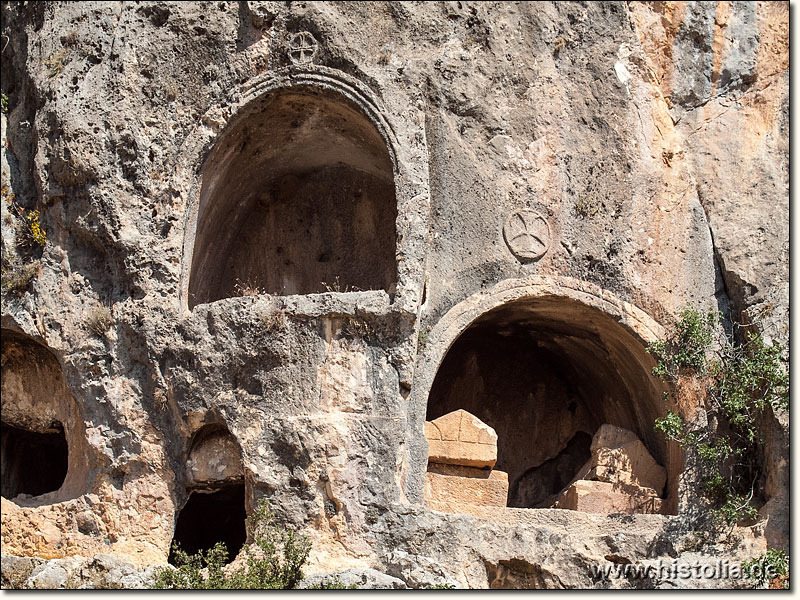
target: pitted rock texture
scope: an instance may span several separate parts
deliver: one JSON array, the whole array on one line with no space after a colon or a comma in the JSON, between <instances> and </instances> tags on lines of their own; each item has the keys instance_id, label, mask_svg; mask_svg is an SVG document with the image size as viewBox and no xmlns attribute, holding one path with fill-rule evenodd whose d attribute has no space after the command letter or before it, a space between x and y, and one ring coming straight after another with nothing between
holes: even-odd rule
<instances>
[{"instance_id":1,"label":"pitted rock texture","mask_svg":"<svg viewBox=\"0 0 800 600\"><path fill-rule=\"evenodd\" d=\"M698 488L678 448L653 431L652 421L671 407L698 418L701 399L682 388L665 403L645 345L662 334L684 304L720 309L730 321L745 319L771 339L788 342L788 90L788 3L763 2L325 3L327 2L2 2L2 93L9 110L0 115L2 267L3 419L36 433L61 423L71 459L64 483L49 493L0 499L4 587L144 587L148 570L166 562L178 519L198 481L243 482L245 513L265 496L279 520L302 530L314 543L307 573L360 573L376 585L487 587L746 587L732 579L598 578L593 568L614 561L745 559L788 544L788 414L769 415L763 424L766 448L757 522L698 554L690 535ZM554 459L579 430L591 436L603 422L631 430L666 471L663 515L622 515L467 505L449 515L424 506L427 402L440 366L446 366L442 413L467 409L497 431L511 485L530 468ZM193 444L201 430L227 431L242 463L197 464ZM537 215L543 253L519 254L507 241L503 227L518 210ZM303 31L318 43L312 62L293 64L286 44ZM38 207L46 244L25 242L26 219ZM513 392L514 409L504 409L498 381ZM3 445L4 464L16 450Z\"/></svg>"}]
</instances>

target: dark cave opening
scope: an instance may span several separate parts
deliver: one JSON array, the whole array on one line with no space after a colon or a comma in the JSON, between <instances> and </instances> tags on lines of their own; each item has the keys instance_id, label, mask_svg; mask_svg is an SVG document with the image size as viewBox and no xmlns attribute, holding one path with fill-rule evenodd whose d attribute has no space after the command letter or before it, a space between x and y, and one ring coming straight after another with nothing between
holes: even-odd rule
<instances>
[{"instance_id":1,"label":"dark cave opening","mask_svg":"<svg viewBox=\"0 0 800 600\"><path fill-rule=\"evenodd\" d=\"M213 490L193 490L178 517L172 544L177 542L182 550L190 554L210 549L218 542L223 542L228 550L228 563L234 559L246 541L245 485L243 483L224 486ZM175 565L175 550L171 547L168 562Z\"/></svg>"},{"instance_id":2,"label":"dark cave opening","mask_svg":"<svg viewBox=\"0 0 800 600\"><path fill-rule=\"evenodd\" d=\"M454 341L441 363L428 396L426 420L432 420L458 409L465 409L496 430L498 438L497 470L508 472L509 489L508 506L526 508L545 508L590 459L591 437L604 422L635 432L656 460L667 467L671 481L676 479L674 471L670 471L666 444L653 429L654 420L665 412L660 389L650 374L651 366L645 347L609 315L581 303L566 298L545 297L502 305L477 319Z\"/></svg>"},{"instance_id":3,"label":"dark cave opening","mask_svg":"<svg viewBox=\"0 0 800 600\"><path fill-rule=\"evenodd\" d=\"M37 496L58 490L64 482L68 469L68 446L62 423L54 424L51 431L43 432L30 431L2 422L0 426L1 472L2 496L10 499L22 494Z\"/></svg>"}]
</instances>

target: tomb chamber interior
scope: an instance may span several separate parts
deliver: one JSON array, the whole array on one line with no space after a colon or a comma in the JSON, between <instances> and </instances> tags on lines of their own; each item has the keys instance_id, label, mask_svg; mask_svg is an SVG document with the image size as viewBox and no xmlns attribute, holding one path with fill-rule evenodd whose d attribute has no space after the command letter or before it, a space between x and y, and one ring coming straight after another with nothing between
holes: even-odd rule
<instances>
[{"instance_id":1,"label":"tomb chamber interior","mask_svg":"<svg viewBox=\"0 0 800 600\"><path fill-rule=\"evenodd\" d=\"M673 495L680 459L653 428L655 419L666 414L661 383L650 374L653 363L640 340L604 312L567 298L543 297L506 304L489 312L472 323L451 346L441 364L429 394L426 419L430 421L459 408L471 413L496 430L498 440L497 470L508 472L509 485L508 506L539 509L564 488L591 456L590 447L593 435L604 422L635 432L659 464L668 468L667 494ZM674 503L667 502L668 511L674 510Z\"/></svg>"},{"instance_id":2,"label":"tomb chamber interior","mask_svg":"<svg viewBox=\"0 0 800 600\"><path fill-rule=\"evenodd\" d=\"M187 463L187 485L188 499L178 515L172 542L177 542L182 550L190 554L210 549L219 542L224 543L228 551L228 562L233 561L246 540L246 525L245 490L240 448L227 428L221 424L209 424L196 431L193 437ZM175 563L174 543L171 548L169 562Z\"/></svg>"},{"instance_id":3,"label":"tomb chamber interior","mask_svg":"<svg viewBox=\"0 0 800 600\"><path fill-rule=\"evenodd\" d=\"M10 499L22 494L37 496L57 490L62 486L68 472L68 448L63 426L55 422L49 431L32 431L4 423L0 425L0 446L2 458L0 468L2 472L2 496Z\"/></svg>"},{"instance_id":4,"label":"tomb chamber interior","mask_svg":"<svg viewBox=\"0 0 800 600\"><path fill-rule=\"evenodd\" d=\"M252 102L233 119L204 163L188 295L189 306L243 294L244 288L277 295L300 294L334 291L383 290L393 294L396 286L396 203L392 161L382 136L359 109L341 96L315 89L298 87L269 94Z\"/></svg>"},{"instance_id":5,"label":"tomb chamber interior","mask_svg":"<svg viewBox=\"0 0 800 600\"><path fill-rule=\"evenodd\" d=\"M178 543L181 550L191 554L212 548L217 542L224 542L228 551L228 563L234 559L246 541L245 487L243 483L223 486L215 490L198 490L192 491L177 520L173 541ZM169 558L170 563L175 564L175 553L172 547Z\"/></svg>"},{"instance_id":6,"label":"tomb chamber interior","mask_svg":"<svg viewBox=\"0 0 800 600\"><path fill-rule=\"evenodd\" d=\"M83 424L78 407L66 384L60 363L46 347L21 334L3 328L2 335L2 369L0 403L0 494L10 500L22 495L34 498L59 491L60 497L49 496L34 502L56 502L81 491L86 476Z\"/></svg>"}]
</instances>

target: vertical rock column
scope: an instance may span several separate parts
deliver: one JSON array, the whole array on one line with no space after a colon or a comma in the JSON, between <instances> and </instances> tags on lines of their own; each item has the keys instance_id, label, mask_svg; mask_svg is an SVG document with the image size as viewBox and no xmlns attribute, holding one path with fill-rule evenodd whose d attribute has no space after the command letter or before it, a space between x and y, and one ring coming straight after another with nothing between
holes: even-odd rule
<instances>
[{"instance_id":1,"label":"vertical rock column","mask_svg":"<svg viewBox=\"0 0 800 600\"><path fill-rule=\"evenodd\" d=\"M497 459L497 433L473 415L463 410L456 410L425 424L425 433L429 446L429 458L424 497L431 508L445 512L457 513L466 512L458 505L487 506L506 506L508 493L508 474L493 469Z\"/></svg>"}]
</instances>

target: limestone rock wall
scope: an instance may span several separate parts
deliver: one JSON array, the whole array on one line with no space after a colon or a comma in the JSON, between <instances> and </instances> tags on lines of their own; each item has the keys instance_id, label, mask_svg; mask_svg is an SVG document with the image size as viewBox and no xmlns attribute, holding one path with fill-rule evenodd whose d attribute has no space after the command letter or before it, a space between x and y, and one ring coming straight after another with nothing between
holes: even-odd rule
<instances>
[{"instance_id":1,"label":"limestone rock wall","mask_svg":"<svg viewBox=\"0 0 800 600\"><path fill-rule=\"evenodd\" d=\"M451 344L481 314L505 303L546 297L605 313L553 331L543 348L571 363L608 358L615 384L592 379L603 390L660 399L643 345L659 335L681 306L719 307L729 319L753 321L770 338L788 341L788 3L755 2L349 3L240 2L2 2L2 113L3 410L6 414L6 353L19 339L54 357L72 404L64 430L82 437L87 466L52 496L2 498L3 554L41 559L108 556L145 567L166 562L177 516L200 467L189 460L194 435L206 426L227 430L240 452L248 512L265 495L278 517L305 530L314 544L308 572L374 568L412 587L447 582L468 587L630 587L638 582L593 579L591 567L615 560L698 559L684 531L689 483L682 478L680 453L655 438L650 424L656 408L632 415L609 403L601 420L633 429L667 467L667 497L675 515L591 515L571 511L472 507L469 515L444 514L424 507L425 403L439 365ZM281 296L280 291L237 288L241 294L197 305L191 298L192 252L228 253L199 234L203 197L226 203L214 226L239 245L228 255L254 265L271 238L263 222L286 199L280 190L216 173L207 157L252 150L245 116L284 89L299 93L311 103L302 123L284 122L281 136L304 131L301 144L264 143L272 157L263 169L289 169L304 151L337 162L333 140L382 140L387 149L349 166L367 172L373 159L392 171L396 208L396 245L380 255L396 257L392 285L363 290L326 280L323 293ZM767 508L727 557L743 559L788 542L788 417L779 415L768 423ZM357 122L315 139L321 96L331 97ZM25 220L16 206L39 212L47 243L19 243ZM734 580L654 580L641 585L702 587L745 585ZM338 259L300 238L291 247L293 258L312 248L317 263ZM373 218L356 204L346 213L363 235ZM557 307L540 313L552 319L594 313ZM356 176L329 190L358 194ZM269 265L289 269L273 247ZM267 116L258 136L273 132ZM306 195L327 193L317 182Z\"/></svg>"}]
</instances>

